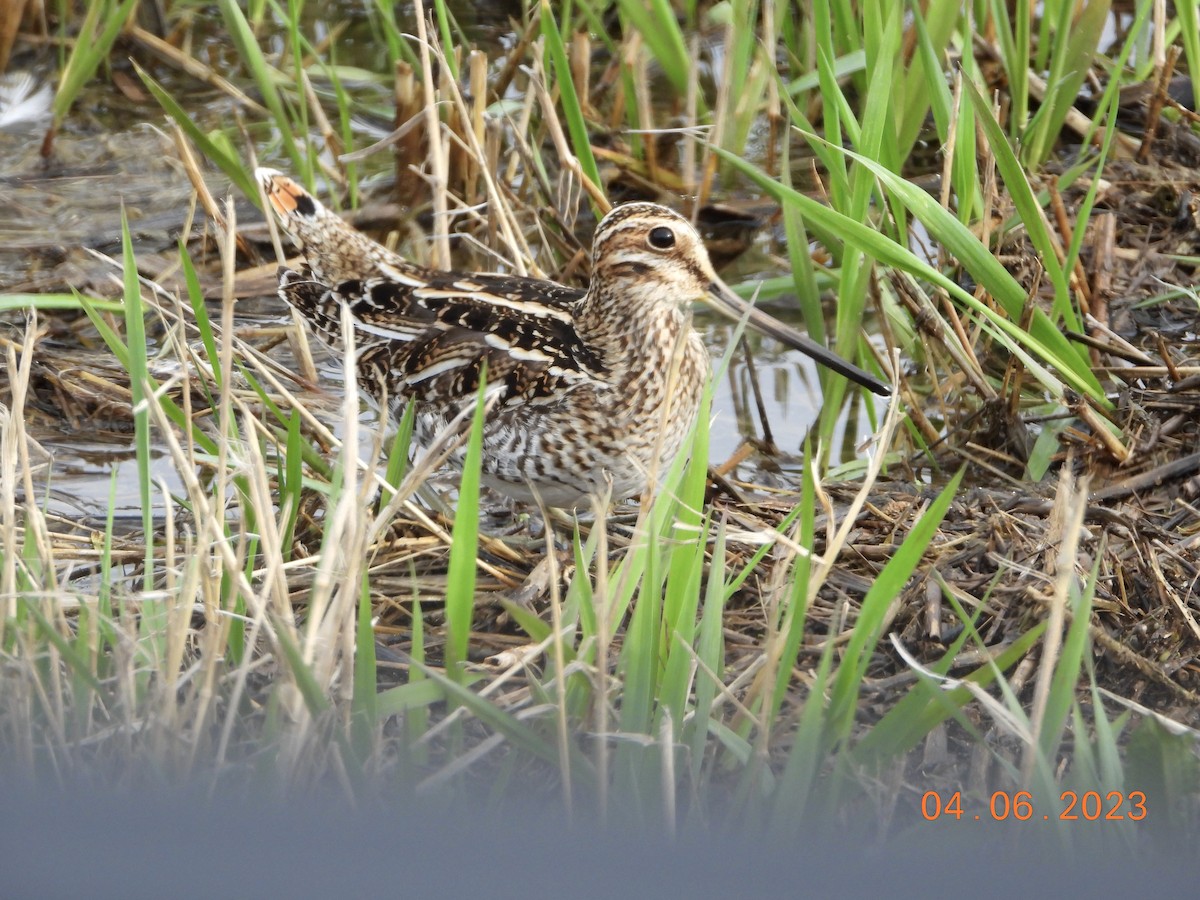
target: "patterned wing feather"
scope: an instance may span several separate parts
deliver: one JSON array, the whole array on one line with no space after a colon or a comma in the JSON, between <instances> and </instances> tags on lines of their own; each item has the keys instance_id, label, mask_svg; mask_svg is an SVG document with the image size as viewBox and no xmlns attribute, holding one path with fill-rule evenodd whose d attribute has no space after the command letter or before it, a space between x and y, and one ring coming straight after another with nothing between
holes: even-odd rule
<instances>
[{"instance_id":1,"label":"patterned wing feather","mask_svg":"<svg viewBox=\"0 0 1200 900\"><path fill-rule=\"evenodd\" d=\"M280 269L280 295L304 315L317 335L330 347L341 349L340 306L348 304L354 321L364 384L376 397L398 402L413 394L443 403L473 398L485 365L489 384L500 386L498 404L551 402L575 385L604 379L606 372L597 354L576 334L570 310L581 292L548 282L535 282L537 290L529 290L524 279L444 273L416 286L391 279L350 280L331 288L297 271Z\"/></svg>"}]
</instances>

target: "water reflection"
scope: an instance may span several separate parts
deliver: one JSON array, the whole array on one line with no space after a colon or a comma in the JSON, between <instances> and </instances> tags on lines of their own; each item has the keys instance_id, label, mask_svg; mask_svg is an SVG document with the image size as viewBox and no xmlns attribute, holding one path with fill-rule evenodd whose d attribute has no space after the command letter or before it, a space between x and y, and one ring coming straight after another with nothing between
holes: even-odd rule
<instances>
[{"instance_id":1,"label":"water reflection","mask_svg":"<svg viewBox=\"0 0 1200 900\"><path fill-rule=\"evenodd\" d=\"M743 348L736 350L725 376L716 383L714 393L714 424L710 434L710 454L714 464L726 460L746 439L757 440L769 436L781 455L781 464L795 463L802 452L806 435L817 422L823 399L818 366L804 354L752 334L747 337L753 362L748 366ZM882 411L887 401L856 390L838 422L829 459L837 463L855 458L855 447L873 432L871 411ZM727 322L699 313L696 323L712 353L716 366L724 356L734 332ZM797 328L803 327L798 313L791 313L785 308L773 307L771 313ZM760 404L768 426L764 430L759 409ZM759 383L756 397L753 381Z\"/></svg>"}]
</instances>

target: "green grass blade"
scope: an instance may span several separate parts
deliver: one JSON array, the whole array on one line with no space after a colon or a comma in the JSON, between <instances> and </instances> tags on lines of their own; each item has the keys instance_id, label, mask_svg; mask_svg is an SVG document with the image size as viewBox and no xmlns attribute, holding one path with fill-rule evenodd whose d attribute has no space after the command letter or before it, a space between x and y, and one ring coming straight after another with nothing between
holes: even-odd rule
<instances>
[{"instance_id":1,"label":"green grass blade","mask_svg":"<svg viewBox=\"0 0 1200 900\"><path fill-rule=\"evenodd\" d=\"M848 737L852 728L858 699L871 655L882 634L882 629L888 607L900 594L912 573L923 558L957 492L965 470L959 469L911 529L904 541L881 571L862 600L857 621L831 686L830 709L830 723L836 734L844 738Z\"/></svg>"},{"instance_id":2,"label":"green grass blade","mask_svg":"<svg viewBox=\"0 0 1200 900\"><path fill-rule=\"evenodd\" d=\"M410 446L415 422L416 404L408 403L396 431L388 454L384 480L393 490L399 487L403 481L408 469ZM379 498L379 508L381 511L391 497L385 490Z\"/></svg>"},{"instance_id":3,"label":"green grass blade","mask_svg":"<svg viewBox=\"0 0 1200 900\"><path fill-rule=\"evenodd\" d=\"M408 683L382 691L377 696L377 721L404 714L408 716L407 724L412 724L417 715L426 711L431 705L444 701L446 695L437 683L420 675L414 669L412 680ZM424 731L423 727L410 732L410 736L417 737Z\"/></svg>"},{"instance_id":4,"label":"green grass blade","mask_svg":"<svg viewBox=\"0 0 1200 900\"><path fill-rule=\"evenodd\" d=\"M583 175L599 188L603 183L591 147L589 133L579 98L576 92L566 51L550 5L546 0L542 0L541 9L542 32L550 62L550 68L555 75L560 94L560 101L575 155L579 162Z\"/></svg>"},{"instance_id":5,"label":"green grass blade","mask_svg":"<svg viewBox=\"0 0 1200 900\"><path fill-rule=\"evenodd\" d=\"M458 61L452 49L460 43L455 41L451 26L451 14L447 7L446 0L434 0L434 12L438 28L441 44L445 51L445 57L451 78L455 80L459 79L459 72Z\"/></svg>"},{"instance_id":6,"label":"green grass blade","mask_svg":"<svg viewBox=\"0 0 1200 900\"><path fill-rule=\"evenodd\" d=\"M687 42L677 20L673 6L668 0L617 0L617 6L626 23L639 34L666 76L680 96L687 95L688 81L692 77L692 67L687 47ZM543 0L543 22L550 5Z\"/></svg>"},{"instance_id":7,"label":"green grass blade","mask_svg":"<svg viewBox=\"0 0 1200 900\"><path fill-rule=\"evenodd\" d=\"M47 642L55 648L74 675L80 679L98 696L103 696L108 693L91 671L90 661L75 648L42 613L37 602L32 602L22 599L19 606L35 620L38 629Z\"/></svg>"},{"instance_id":8,"label":"green grass blade","mask_svg":"<svg viewBox=\"0 0 1200 900\"><path fill-rule=\"evenodd\" d=\"M826 641L809 690L809 701L804 704L788 756L776 788L770 815L772 834L783 828L792 832L797 831L809 811L809 801L822 766L826 764L831 743L831 711L824 701L828 693L833 666L834 641Z\"/></svg>"},{"instance_id":9,"label":"green grass blade","mask_svg":"<svg viewBox=\"0 0 1200 900\"><path fill-rule=\"evenodd\" d=\"M282 550L285 559L291 558L295 529L302 503L304 486L301 418L298 411L293 410L289 416L282 470L280 474L278 503L281 510L286 510L287 517L281 530Z\"/></svg>"},{"instance_id":10,"label":"green grass blade","mask_svg":"<svg viewBox=\"0 0 1200 900\"><path fill-rule=\"evenodd\" d=\"M362 582L357 614L355 645L353 689L351 715L351 736L358 760L364 763L372 751L379 717L376 670L375 636L372 620L371 592L368 579L364 578Z\"/></svg>"},{"instance_id":11,"label":"green grass blade","mask_svg":"<svg viewBox=\"0 0 1200 900\"><path fill-rule=\"evenodd\" d=\"M1193 109L1200 109L1200 79L1196 73L1200 72L1200 7L1196 3L1183 1L1175 4L1176 14L1184 50L1184 55L1192 86L1194 104Z\"/></svg>"},{"instance_id":12,"label":"green grass blade","mask_svg":"<svg viewBox=\"0 0 1200 900\"><path fill-rule=\"evenodd\" d=\"M273 126L279 130L284 150L292 161L297 173L309 173L310 168L305 162L295 138L276 83L272 68L268 65L253 31L235 0L216 0L228 33L238 51L237 56L248 69L267 107L271 112ZM247 197L257 197L257 188L245 192Z\"/></svg>"},{"instance_id":13,"label":"green grass blade","mask_svg":"<svg viewBox=\"0 0 1200 900\"><path fill-rule=\"evenodd\" d=\"M1077 332L1082 331L1077 311L1072 308L1069 301L1069 286L1058 258L1038 201L1029 183L1024 166L1018 159L993 114L989 103L972 80L963 79L964 90L973 108L977 120L981 125L1008 193L1055 290L1054 314L1068 328ZM1081 364L1086 358L1086 353L1068 344L1069 351L1080 358ZM1006 310L1013 317L1013 310L1006 305Z\"/></svg>"},{"instance_id":14,"label":"green grass blade","mask_svg":"<svg viewBox=\"0 0 1200 900\"><path fill-rule=\"evenodd\" d=\"M1000 304L1009 317L1000 316L933 267L875 230L776 182L746 161L713 148L780 202L797 206L806 219L864 247L871 257L938 285L989 322L1011 352L1018 353L1037 380L1056 396L1062 397L1062 383L1027 355L1032 352L1054 367L1073 388L1106 407L1110 405L1088 363L1039 308L1034 310L1029 333L1018 327L1026 301L1025 291L963 224L920 189L871 160L849 151L843 151L868 167L928 229Z\"/></svg>"},{"instance_id":15,"label":"green grass blade","mask_svg":"<svg viewBox=\"0 0 1200 900\"><path fill-rule=\"evenodd\" d=\"M215 361L219 359L215 337L207 309L202 288L193 263L182 242L179 245L179 256L190 307L193 313L208 360ZM219 365L213 365L212 370L214 379L219 390L223 375Z\"/></svg>"},{"instance_id":16,"label":"green grass blade","mask_svg":"<svg viewBox=\"0 0 1200 900\"><path fill-rule=\"evenodd\" d=\"M960 221L968 225L984 210L979 170L976 164L973 107L960 103L951 172L957 215ZM940 63L941 56L945 51L944 45L939 45L927 26L927 19L914 8L913 20L919 54L922 61L923 92L929 95L929 108L934 120L939 139L944 146L948 143L955 110L954 100ZM943 8L941 16L951 18Z\"/></svg>"},{"instance_id":17,"label":"green grass blade","mask_svg":"<svg viewBox=\"0 0 1200 900\"><path fill-rule=\"evenodd\" d=\"M776 627L783 636L784 645L774 688L770 701L770 720L776 720L792 677L793 661L797 659L807 623L809 582L811 570L816 505L815 498L815 481L812 467L804 466L802 473L801 496L797 509L800 519L798 542L803 552L796 554L789 575L790 589Z\"/></svg>"},{"instance_id":18,"label":"green grass blade","mask_svg":"<svg viewBox=\"0 0 1200 900\"><path fill-rule=\"evenodd\" d=\"M478 543L478 513L480 493L483 425L485 415L486 377L481 376L459 490L458 504L452 530L450 558L448 567L445 612L446 620L446 676L460 683L464 675L461 664L466 661L469 632L473 621Z\"/></svg>"},{"instance_id":19,"label":"green grass blade","mask_svg":"<svg viewBox=\"0 0 1200 900\"><path fill-rule=\"evenodd\" d=\"M433 669L422 667L426 677L436 684L448 697L467 709L486 726L502 735L516 747L556 766L559 761L559 751L554 742L545 740L533 729L520 722L516 717L476 694L460 683L452 680ZM587 764L580 753L576 752L572 755L572 774L584 774L587 770Z\"/></svg>"},{"instance_id":20,"label":"green grass blade","mask_svg":"<svg viewBox=\"0 0 1200 900\"><path fill-rule=\"evenodd\" d=\"M153 401L150 396L156 386L151 383L147 364L149 355L147 344L140 282L126 215L122 208L121 226L122 230L124 319L128 343L128 369L130 376L131 403L133 410L135 450L139 494L142 506L142 522L145 539L145 558L144 589L148 592L153 588L154 556L154 513L150 477L151 452L149 403Z\"/></svg>"},{"instance_id":21,"label":"green grass blade","mask_svg":"<svg viewBox=\"0 0 1200 900\"><path fill-rule=\"evenodd\" d=\"M724 666L723 614L727 593L724 575L726 540L726 530L723 522L718 525L713 548L713 562L708 577L696 644L696 657L705 670L698 673L695 682L692 719L685 723L683 740L690 746L689 762L693 784L699 784L701 771L706 755L706 747L715 699L719 688Z\"/></svg>"},{"instance_id":22,"label":"green grass blade","mask_svg":"<svg viewBox=\"0 0 1200 900\"><path fill-rule=\"evenodd\" d=\"M1109 23L1111 0L1090 0L1071 22L1073 5L1063 4L1062 24L1053 41L1054 55L1048 81L1048 92L1030 129L1031 133L1025 143L1025 164L1035 167L1042 165L1050 155L1068 114L1072 109L1089 70L1098 54L1098 48Z\"/></svg>"},{"instance_id":23,"label":"green grass blade","mask_svg":"<svg viewBox=\"0 0 1200 900\"><path fill-rule=\"evenodd\" d=\"M975 698L965 686L947 690L937 683L929 683L922 678L922 682L891 708L855 747L852 753L853 761L869 771L876 771L915 748L936 726L958 712ZM980 667L961 680L986 687L1023 658L1039 642L1045 631L1044 621L1023 634L1001 652L989 663ZM953 647L960 647L962 642L957 642L941 659L928 668L944 674L956 658ZM976 633L972 636L981 646L983 642Z\"/></svg>"},{"instance_id":24,"label":"green grass blade","mask_svg":"<svg viewBox=\"0 0 1200 900\"><path fill-rule=\"evenodd\" d=\"M207 158L218 166L221 170L245 196L255 200L258 196L259 189L236 155L230 152L226 144L215 139L201 130L194 122L191 115L156 81L135 62L134 67L143 83L168 115L184 132Z\"/></svg>"},{"instance_id":25,"label":"green grass blade","mask_svg":"<svg viewBox=\"0 0 1200 900\"><path fill-rule=\"evenodd\" d=\"M965 12L958 0L931 0L927 7L913 6L906 16L911 14L913 27L922 46L904 76L905 93L901 117L898 125L897 154L899 158L908 158L924 124L927 112L932 112L936 120L940 114L948 116L950 108L950 94L947 86L946 67L942 62L951 39Z\"/></svg>"},{"instance_id":26,"label":"green grass blade","mask_svg":"<svg viewBox=\"0 0 1200 900\"><path fill-rule=\"evenodd\" d=\"M0 294L0 312L22 311L31 308L46 311L79 311L85 309L82 296L76 293L70 294L39 294L14 293L10 294ZM112 301L88 297L87 302L94 311L118 314L123 312L123 304L119 301Z\"/></svg>"},{"instance_id":27,"label":"green grass blade","mask_svg":"<svg viewBox=\"0 0 1200 900\"><path fill-rule=\"evenodd\" d=\"M87 10L80 32L61 75L52 106L53 121L55 130L65 120L67 113L85 84L91 79L102 62L107 59L118 35L126 23L137 0L120 0L115 6L102 0L94 0L86 4ZM19 11L10 13L19 17Z\"/></svg>"},{"instance_id":28,"label":"green grass blade","mask_svg":"<svg viewBox=\"0 0 1200 900\"><path fill-rule=\"evenodd\" d=\"M1080 681L1084 658L1090 649L1090 635L1092 603L1099 578L1104 542L1102 538L1101 552L1097 553L1092 570L1082 591L1072 588L1070 625L1055 666L1040 731L1040 748L1043 759L1052 765L1057 753L1068 714L1075 699L1076 687Z\"/></svg>"},{"instance_id":29,"label":"green grass blade","mask_svg":"<svg viewBox=\"0 0 1200 900\"><path fill-rule=\"evenodd\" d=\"M330 701L311 670L304 661L302 653L290 636L288 629L280 627L275 629L276 641L284 661L285 661L309 713L315 717L319 716L330 708Z\"/></svg>"}]
</instances>

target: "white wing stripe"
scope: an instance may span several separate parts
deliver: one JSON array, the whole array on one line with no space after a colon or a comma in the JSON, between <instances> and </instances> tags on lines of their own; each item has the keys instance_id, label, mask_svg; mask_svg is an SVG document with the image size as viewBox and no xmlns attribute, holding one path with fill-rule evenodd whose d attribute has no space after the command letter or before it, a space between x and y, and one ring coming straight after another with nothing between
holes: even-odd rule
<instances>
[{"instance_id":1,"label":"white wing stripe","mask_svg":"<svg viewBox=\"0 0 1200 900\"><path fill-rule=\"evenodd\" d=\"M514 310L536 318L553 319L569 324L573 324L573 316L567 311L533 301L525 301L517 297L510 297L486 291L469 291L456 287L446 288L416 287L412 293L416 298L423 299L467 300L475 301L485 306Z\"/></svg>"}]
</instances>

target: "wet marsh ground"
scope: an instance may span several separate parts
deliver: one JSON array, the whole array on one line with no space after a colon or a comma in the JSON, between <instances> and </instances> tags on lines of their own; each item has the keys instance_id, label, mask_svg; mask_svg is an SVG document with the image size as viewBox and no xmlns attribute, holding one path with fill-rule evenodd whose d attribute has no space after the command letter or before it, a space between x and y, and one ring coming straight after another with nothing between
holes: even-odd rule
<instances>
[{"instance_id":1,"label":"wet marsh ground","mask_svg":"<svg viewBox=\"0 0 1200 900\"><path fill-rule=\"evenodd\" d=\"M1192 833L1200 806L1196 742L1200 721L1200 531L1196 265L1200 265L1200 148L1187 75L1198 64L1194 15L1165 23L1177 52L1154 42L1152 5L1046 4L1039 17L1006 19L997 4L920 4L921 15L872 14L873 4L816 4L808 12L740 2L682 8L662 22L638 3L586 9L564 23L546 5L486 23L471 9L437 5L427 26L344 10L289 24L258 8L174 19L159 37L137 17L101 48L106 61L64 111L48 144L45 118L0 132L0 397L4 442L0 450L0 734L16 772L67 780L89 771L236 786L264 776L287 792L331 782L348 796L518 797L530 787L585 819L630 816L672 829L685 822L765 823L779 838L819 821L878 836L920 832L931 791L975 809L1028 790L1037 816L1059 817L1064 792L1096 792L1126 817L1098 839L1129 847ZM712 420L657 496L544 529L539 516L457 487L457 476L410 465L403 429L344 399L342 369L273 298L276 254L247 178L255 161L293 170L365 229L424 264L531 271L582 285L591 225L607 200L651 198L696 215L728 282L896 384L890 405L818 375L802 357L698 317L717 366ZM33 41L17 40L9 67L59 71ZM84 44L73 26L48 37L74 60ZM1078 822L1059 820L1057 841L1078 841ZM1136 791L1150 798L1150 816L1131 815ZM372 156L342 157L392 135Z\"/></svg>"}]
</instances>

